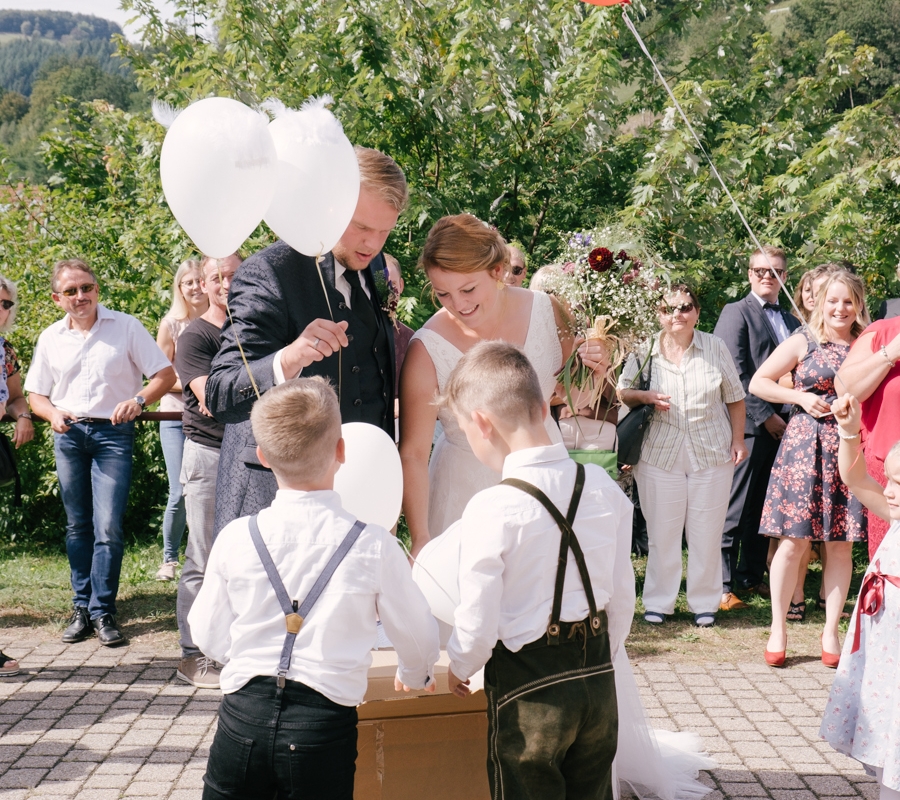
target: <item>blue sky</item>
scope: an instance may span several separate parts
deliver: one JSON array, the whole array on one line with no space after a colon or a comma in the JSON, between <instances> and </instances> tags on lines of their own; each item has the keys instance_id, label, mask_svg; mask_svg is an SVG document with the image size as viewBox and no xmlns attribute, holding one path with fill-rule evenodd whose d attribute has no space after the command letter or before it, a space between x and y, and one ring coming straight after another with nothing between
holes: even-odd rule
<instances>
[{"instance_id":1,"label":"blue sky","mask_svg":"<svg viewBox=\"0 0 900 800\"><path fill-rule=\"evenodd\" d=\"M112 20L118 23L124 28L130 15L119 8L119 0L0 0L0 9L45 10L54 10L88 14ZM156 0L156 5L165 11L167 6L166 0ZM134 35L134 30L127 30L129 38Z\"/></svg>"}]
</instances>

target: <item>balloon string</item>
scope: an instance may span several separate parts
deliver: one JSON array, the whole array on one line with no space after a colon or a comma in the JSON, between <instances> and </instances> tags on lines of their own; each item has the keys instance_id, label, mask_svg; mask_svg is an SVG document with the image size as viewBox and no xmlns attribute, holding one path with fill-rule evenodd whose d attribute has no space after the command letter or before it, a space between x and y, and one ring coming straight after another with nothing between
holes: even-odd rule
<instances>
[{"instance_id":1,"label":"balloon string","mask_svg":"<svg viewBox=\"0 0 900 800\"><path fill-rule=\"evenodd\" d=\"M421 571L425 573L453 604L457 601L452 597L440 583L416 558L412 556L410 548L399 537L395 537L397 541L408 557L412 562L418 566Z\"/></svg>"},{"instance_id":2,"label":"balloon string","mask_svg":"<svg viewBox=\"0 0 900 800\"><path fill-rule=\"evenodd\" d=\"M254 377L244 350L241 344L234 321L228 298L228 294L226 292L225 304L232 330L244 365L257 399L259 400L261 395ZM224 279L221 270L220 263L220 259L216 259L216 263L217 271L220 283L220 288L224 283Z\"/></svg>"},{"instance_id":3,"label":"balloon string","mask_svg":"<svg viewBox=\"0 0 900 800\"><path fill-rule=\"evenodd\" d=\"M826 351L822 348L817 336L813 333L800 310L750 225L737 202L719 172L711 156L699 137L682 107L626 11L628 7L622 5L623 20L652 66L656 74L707 162L712 172L728 198L758 252L763 255L772 274L787 297L801 324L801 329L805 329L816 346L826 356ZM843 387L843 391L847 392L846 386L835 369L835 381L840 382ZM825 358L830 364L830 359Z\"/></svg>"},{"instance_id":4,"label":"balloon string","mask_svg":"<svg viewBox=\"0 0 900 800\"><path fill-rule=\"evenodd\" d=\"M317 270L332 323L335 322L334 316L324 279L321 267L321 263L324 257L321 248L319 252L315 257ZM338 352L339 361L338 366L338 393L339 406L341 401L342 369L342 347Z\"/></svg>"}]
</instances>

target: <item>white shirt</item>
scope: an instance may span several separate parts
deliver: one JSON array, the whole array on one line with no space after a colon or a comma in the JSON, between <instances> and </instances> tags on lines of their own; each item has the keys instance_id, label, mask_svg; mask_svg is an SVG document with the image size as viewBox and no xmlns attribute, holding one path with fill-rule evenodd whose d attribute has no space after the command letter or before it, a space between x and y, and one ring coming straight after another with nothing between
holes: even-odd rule
<instances>
[{"instance_id":1,"label":"white shirt","mask_svg":"<svg viewBox=\"0 0 900 800\"><path fill-rule=\"evenodd\" d=\"M296 639L287 678L304 683L342 706L358 706L367 690L367 673L376 639L376 619L380 616L385 632L398 654L400 679L411 688L424 688L439 656L438 628L423 595L413 582L408 561L395 537L379 526L368 525L339 566L308 615ZM229 523L217 537L212 548L201 589L188 616L194 642L205 655L225 665L220 680L223 693L233 693L255 676L276 676L286 632L283 612L250 536L247 516ZM290 597L302 602L356 519L342 508L337 492L278 490L273 505L259 512L259 529Z\"/></svg>"},{"instance_id":2,"label":"white shirt","mask_svg":"<svg viewBox=\"0 0 900 800\"><path fill-rule=\"evenodd\" d=\"M781 312L773 309L768 309L764 308L764 312L774 330L779 343L783 342L790 336L790 332L787 327ZM763 306L768 302L755 293L751 291L751 295Z\"/></svg>"},{"instance_id":3,"label":"white shirt","mask_svg":"<svg viewBox=\"0 0 900 800\"><path fill-rule=\"evenodd\" d=\"M462 679L469 678L487 662L498 639L513 652L545 634L550 620L561 532L554 520L538 501L516 488L498 485L478 493L468 504L462 517L459 584L461 601L455 613L455 626L447 647L453 673ZM601 467L587 464L585 485L573 527L584 554L598 611L605 608L609 619L610 645L614 656L630 629L635 599L634 575L630 559L632 504ZM504 459L503 478L515 477L538 486L565 515L574 487L576 468L563 443L513 452ZM569 550L561 613L561 621L579 621L588 616L589 608L575 561Z\"/></svg>"},{"instance_id":4,"label":"white shirt","mask_svg":"<svg viewBox=\"0 0 900 800\"><path fill-rule=\"evenodd\" d=\"M171 364L151 336L137 319L127 314L110 310L98 304L96 322L86 336L72 327L69 315L48 327L40 334L25 384L25 390L48 397L54 406L67 410L79 417L110 418L117 405L139 394L143 385L143 376L151 377Z\"/></svg>"},{"instance_id":5,"label":"white shirt","mask_svg":"<svg viewBox=\"0 0 900 800\"><path fill-rule=\"evenodd\" d=\"M335 269L335 287L342 295L348 308L352 308L350 298L352 290L350 284L344 276L347 269L335 259L334 263ZM276 385L283 383L286 379L281 361L282 349L277 352L273 362L273 369ZM371 300L371 294L365 280L360 273L360 284L367 297ZM301 374L302 370L292 377L297 378Z\"/></svg>"}]
</instances>

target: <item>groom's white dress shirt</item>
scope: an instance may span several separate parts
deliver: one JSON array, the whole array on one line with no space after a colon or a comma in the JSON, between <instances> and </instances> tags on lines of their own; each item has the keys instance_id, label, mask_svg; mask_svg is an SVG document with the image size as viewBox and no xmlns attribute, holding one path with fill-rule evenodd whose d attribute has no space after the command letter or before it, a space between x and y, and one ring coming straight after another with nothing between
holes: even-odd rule
<instances>
[{"instance_id":1,"label":"groom's white dress shirt","mask_svg":"<svg viewBox=\"0 0 900 800\"><path fill-rule=\"evenodd\" d=\"M455 613L455 626L447 648L453 674L465 680L486 664L498 639L513 653L545 634L550 620L561 532L551 516L538 501L515 487L499 485L479 492L467 505L461 523L459 587L461 601ZM573 528L583 550L598 610L605 609L609 619L609 637L613 657L630 629L635 600L634 574L630 559L632 504L601 467L587 464L585 485ZM563 443L513 452L505 458L502 476L519 478L536 486L566 515L575 481L576 468ZM574 557L569 551L560 620L578 621L588 617L589 607Z\"/></svg>"},{"instance_id":2,"label":"groom's white dress shirt","mask_svg":"<svg viewBox=\"0 0 900 800\"><path fill-rule=\"evenodd\" d=\"M423 595L413 582L408 561L395 537L377 525L366 526L308 615L295 641L288 679L304 683L340 705L359 705L365 695L372 648L376 645L376 614L399 657L399 679L412 688L424 687L439 656L438 628ZM221 687L224 694L235 692L255 676L276 676L286 631L284 615L251 539L247 516L232 522L221 531L212 548L203 585L188 617L195 643L205 655L223 664ZM261 511L258 520L260 531L290 598L302 602L356 519L342 508L339 495L333 491L304 492L279 489L272 506Z\"/></svg>"}]
</instances>

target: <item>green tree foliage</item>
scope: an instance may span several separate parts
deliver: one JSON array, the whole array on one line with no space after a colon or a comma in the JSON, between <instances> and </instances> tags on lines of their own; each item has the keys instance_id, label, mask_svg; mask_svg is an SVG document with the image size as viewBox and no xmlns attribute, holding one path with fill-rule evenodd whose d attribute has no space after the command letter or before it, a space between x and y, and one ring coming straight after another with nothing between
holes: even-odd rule
<instances>
[{"instance_id":1,"label":"green tree foliage","mask_svg":"<svg viewBox=\"0 0 900 800\"><path fill-rule=\"evenodd\" d=\"M789 9L785 41L787 48L796 48L805 58L815 60L827 39L841 31L847 32L857 45L869 45L875 48L872 65L857 88L857 102L880 97L900 82L900 0L856 0L850 3L839 0L799 0Z\"/></svg>"},{"instance_id":2,"label":"green tree foliage","mask_svg":"<svg viewBox=\"0 0 900 800\"><path fill-rule=\"evenodd\" d=\"M151 0L125 0L144 20L145 42L119 44L145 94L182 106L206 96L224 95L255 104L272 96L295 108L310 96L328 93L351 141L383 149L397 159L411 181L412 205L387 243L408 275L404 312L418 326L433 310L415 265L427 230L440 215L469 210L525 244L535 268L557 257L564 232L592 227L601 215L620 214L659 248L676 272L698 286L703 302L703 325L711 325L720 306L743 291L751 243L674 108L619 18L621 12L560 0L314 0L301 4L293 0L174 0L176 23L163 21ZM765 1L661 0L647 19L632 11L690 118L760 239L787 247L794 271L834 258L848 258L859 266L874 297L882 297L900 253L900 132L896 126L899 90L891 89L868 104L843 102L866 86L881 63L876 49L840 32L800 53L766 32ZM162 199L157 164L164 131L143 111L52 96L77 82L71 70L45 93L36 85L32 103L59 110L39 139L45 185L9 181L0 200L0 270L21 282L23 303L13 340L26 364L38 332L57 316L47 297L48 269L61 256L83 255L100 272L105 303L138 316L155 332L177 263L194 252ZM43 445L21 450L29 494L23 513L0 509L0 534L59 541L61 528L48 438ZM141 436L128 529L134 535L156 530L165 493L162 460L154 430L144 427ZM262 225L244 248L250 253L273 238Z\"/></svg>"},{"instance_id":3,"label":"green tree foliage","mask_svg":"<svg viewBox=\"0 0 900 800\"><path fill-rule=\"evenodd\" d=\"M25 115L29 107L29 103L28 99L19 93L14 91L4 92L0 92L0 126L4 123L15 123Z\"/></svg>"}]
</instances>

